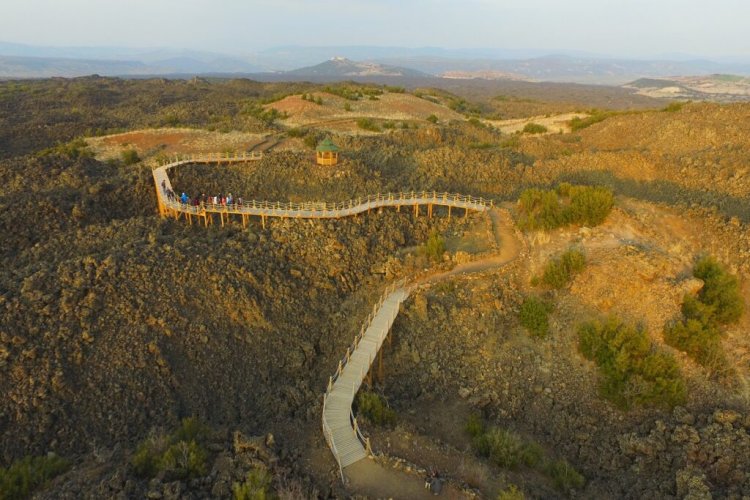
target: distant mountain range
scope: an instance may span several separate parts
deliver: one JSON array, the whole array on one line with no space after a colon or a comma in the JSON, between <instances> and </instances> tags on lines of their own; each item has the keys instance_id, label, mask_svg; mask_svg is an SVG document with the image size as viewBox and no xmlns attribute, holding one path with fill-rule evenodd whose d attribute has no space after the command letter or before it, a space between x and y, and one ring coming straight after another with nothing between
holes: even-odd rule
<instances>
[{"instance_id":1,"label":"distant mountain range","mask_svg":"<svg viewBox=\"0 0 750 500\"><path fill-rule=\"evenodd\" d=\"M402 67L369 62L356 62L343 57L333 57L335 58L317 65L284 72L285 75L306 77L310 76L317 77L348 78L380 76L414 78L423 78L433 76L420 71Z\"/></svg>"},{"instance_id":2,"label":"distant mountain range","mask_svg":"<svg viewBox=\"0 0 750 500\"><path fill-rule=\"evenodd\" d=\"M591 53L573 52L551 55L546 51L530 50L412 48L351 46L331 47L279 47L239 56L202 51L163 49L140 49L109 47L42 47L0 42L0 78L41 78L55 76L71 77L98 74L104 76L192 76L196 75L245 76L256 79L325 80L384 77L399 78L436 78L523 79L537 81L620 84L643 78L720 74L750 75L750 57L746 60L709 61L682 55L675 55L658 60L615 59Z\"/></svg>"}]
</instances>

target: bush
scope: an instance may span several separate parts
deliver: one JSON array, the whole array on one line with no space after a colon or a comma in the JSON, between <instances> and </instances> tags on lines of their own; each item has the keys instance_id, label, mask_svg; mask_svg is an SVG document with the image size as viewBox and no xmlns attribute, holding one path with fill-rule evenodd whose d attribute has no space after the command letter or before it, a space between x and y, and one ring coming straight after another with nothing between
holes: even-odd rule
<instances>
[{"instance_id":1,"label":"bush","mask_svg":"<svg viewBox=\"0 0 750 500\"><path fill-rule=\"evenodd\" d=\"M363 391L358 394L357 400L359 413L365 417L371 422L377 425L391 425L395 424L396 418L396 414L377 393L367 391Z\"/></svg>"},{"instance_id":2,"label":"bush","mask_svg":"<svg viewBox=\"0 0 750 500\"><path fill-rule=\"evenodd\" d=\"M726 359L720 341L720 333L716 327L709 322L692 318L687 318L664 328L664 339L667 344L687 353L690 357L703 366L714 372L720 372L726 365ZM695 299L691 297L686 297L686 301Z\"/></svg>"},{"instance_id":3,"label":"bush","mask_svg":"<svg viewBox=\"0 0 750 500\"><path fill-rule=\"evenodd\" d=\"M477 454L487 458L500 467L513 469L521 465L533 467L539 464L543 457L543 452L537 444L524 442L516 433L495 427L477 432L476 424L470 423L467 428L471 425L471 431L477 433L472 438L472 444Z\"/></svg>"},{"instance_id":4,"label":"bush","mask_svg":"<svg viewBox=\"0 0 750 500\"><path fill-rule=\"evenodd\" d=\"M680 111L683 107L685 103L683 102L672 102L662 109L663 112L675 112Z\"/></svg>"},{"instance_id":5,"label":"bush","mask_svg":"<svg viewBox=\"0 0 750 500\"><path fill-rule=\"evenodd\" d=\"M578 489L582 488L585 482L584 477L579 473L565 460L560 460L550 461L545 468L546 474L551 478L556 489L562 492L566 493L573 489Z\"/></svg>"},{"instance_id":6,"label":"bush","mask_svg":"<svg viewBox=\"0 0 750 500\"><path fill-rule=\"evenodd\" d=\"M427 241L419 249L419 253L434 262L440 262L446 249L444 239L438 232L433 230L428 237Z\"/></svg>"},{"instance_id":7,"label":"bush","mask_svg":"<svg viewBox=\"0 0 750 500\"><path fill-rule=\"evenodd\" d=\"M550 260L545 267L542 276L542 282L553 288L559 289L567 285L573 276L582 271L586 263L584 254L580 250L574 249L569 249L559 257Z\"/></svg>"},{"instance_id":8,"label":"bush","mask_svg":"<svg viewBox=\"0 0 750 500\"><path fill-rule=\"evenodd\" d=\"M345 102L347 103L344 103L344 109L345 111L350 112L352 110L351 106L349 102Z\"/></svg>"},{"instance_id":9,"label":"bush","mask_svg":"<svg viewBox=\"0 0 750 500\"><path fill-rule=\"evenodd\" d=\"M177 479L193 478L205 475L206 471L206 463L208 454L204 446L210 432L207 426L194 418L184 418L179 428L169 435L158 433L153 434L141 442L131 458L131 463L136 474L142 477L149 478L154 477L161 472L165 472L171 477Z\"/></svg>"},{"instance_id":10,"label":"bush","mask_svg":"<svg viewBox=\"0 0 750 500\"><path fill-rule=\"evenodd\" d=\"M520 308L519 316L521 325L526 328L531 335L540 338L546 338L549 333L548 313L550 312L550 306L540 299L532 296L525 299Z\"/></svg>"},{"instance_id":11,"label":"bush","mask_svg":"<svg viewBox=\"0 0 750 500\"><path fill-rule=\"evenodd\" d=\"M436 124L439 120L437 116L433 114L431 114L425 119L429 122Z\"/></svg>"},{"instance_id":12,"label":"bush","mask_svg":"<svg viewBox=\"0 0 750 500\"><path fill-rule=\"evenodd\" d=\"M206 474L206 467L207 451L194 440L189 441L181 440L169 446L160 459L158 466L159 471L167 471L170 477L176 479L184 479L200 477Z\"/></svg>"},{"instance_id":13,"label":"bush","mask_svg":"<svg viewBox=\"0 0 750 500\"><path fill-rule=\"evenodd\" d=\"M358 127L365 130L376 132L380 132L381 130L380 128L374 120L370 118L359 118L357 122Z\"/></svg>"},{"instance_id":14,"label":"bush","mask_svg":"<svg viewBox=\"0 0 750 500\"><path fill-rule=\"evenodd\" d=\"M614 206L614 196L610 189L602 187L580 186L572 186L568 184L561 184L556 191L542 190L533 188L523 191L519 199L519 225L524 230L553 229L568 224L583 224L594 226L602 223Z\"/></svg>"},{"instance_id":15,"label":"bush","mask_svg":"<svg viewBox=\"0 0 750 500\"><path fill-rule=\"evenodd\" d=\"M569 123L572 132L575 132L595 124L603 121L608 118L617 114L617 112L596 110L589 110L590 116L582 118L576 117L572 119Z\"/></svg>"},{"instance_id":16,"label":"bush","mask_svg":"<svg viewBox=\"0 0 750 500\"><path fill-rule=\"evenodd\" d=\"M125 165L131 165L136 163L140 161L139 155L136 150L132 149L128 149L121 152L121 159Z\"/></svg>"},{"instance_id":17,"label":"bush","mask_svg":"<svg viewBox=\"0 0 750 500\"><path fill-rule=\"evenodd\" d=\"M694 266L693 275L705 282L698 296L700 302L713 309L712 319L720 324L728 324L737 322L742 315L744 307L743 297L740 293L738 279L730 274L713 258L707 256L698 260Z\"/></svg>"},{"instance_id":18,"label":"bush","mask_svg":"<svg viewBox=\"0 0 750 500\"><path fill-rule=\"evenodd\" d=\"M721 344L721 325L737 322L743 313L744 305L737 278L729 273L714 259L706 256L699 259L694 266L693 275L705 282L697 297L684 296L682 307L683 319L665 328L664 337L666 343L684 352L701 365L716 373L725 370L727 363Z\"/></svg>"},{"instance_id":19,"label":"bush","mask_svg":"<svg viewBox=\"0 0 750 500\"><path fill-rule=\"evenodd\" d=\"M548 131L547 127L540 124L532 123L527 123L524 127L522 131L523 133L532 134L542 134Z\"/></svg>"},{"instance_id":20,"label":"bush","mask_svg":"<svg viewBox=\"0 0 750 500\"><path fill-rule=\"evenodd\" d=\"M564 460L547 460L543 450L537 443L524 441L521 437L514 433L497 427L486 428L483 422L475 415L471 415L464 428L471 437L472 446L478 455L488 458L497 465L504 468L514 469L521 465L535 469L545 473L551 478L557 488L566 492L573 488L580 488L584 482L584 478L569 464ZM510 499L523 498L522 494L515 489L514 495L504 496L502 492L498 498L506 498Z\"/></svg>"},{"instance_id":21,"label":"bush","mask_svg":"<svg viewBox=\"0 0 750 500\"><path fill-rule=\"evenodd\" d=\"M307 131L303 129L299 128L290 128L292 129L288 129L286 133L288 137L293 138L304 137L307 133Z\"/></svg>"},{"instance_id":22,"label":"bush","mask_svg":"<svg viewBox=\"0 0 750 500\"><path fill-rule=\"evenodd\" d=\"M34 457L28 456L12 463L7 469L0 467L0 499L11 500L28 498L36 489L43 486L50 480L69 469L70 465L68 461L53 454L45 456Z\"/></svg>"},{"instance_id":23,"label":"bush","mask_svg":"<svg viewBox=\"0 0 750 500\"><path fill-rule=\"evenodd\" d=\"M666 406L671 407L683 403L686 398L686 387L676 363L671 355L656 350L643 330L625 324L614 318L610 318L604 323L592 322L581 325L578 330L580 351L588 359L596 363L603 377L600 386L601 395L621 408L626 409L634 405Z\"/></svg>"},{"instance_id":24,"label":"bush","mask_svg":"<svg viewBox=\"0 0 750 500\"><path fill-rule=\"evenodd\" d=\"M265 468L254 468L248 472L246 478L242 483L236 482L233 485L234 500L264 500L271 497L270 489L272 480L271 474Z\"/></svg>"},{"instance_id":25,"label":"bush","mask_svg":"<svg viewBox=\"0 0 750 500\"><path fill-rule=\"evenodd\" d=\"M473 438L478 436L482 434L485 430L485 426L483 420L477 414L471 414L465 426L465 431Z\"/></svg>"},{"instance_id":26,"label":"bush","mask_svg":"<svg viewBox=\"0 0 750 500\"><path fill-rule=\"evenodd\" d=\"M524 500L525 496L521 490L519 490L517 486L511 483L508 488L499 492L496 500Z\"/></svg>"}]
</instances>

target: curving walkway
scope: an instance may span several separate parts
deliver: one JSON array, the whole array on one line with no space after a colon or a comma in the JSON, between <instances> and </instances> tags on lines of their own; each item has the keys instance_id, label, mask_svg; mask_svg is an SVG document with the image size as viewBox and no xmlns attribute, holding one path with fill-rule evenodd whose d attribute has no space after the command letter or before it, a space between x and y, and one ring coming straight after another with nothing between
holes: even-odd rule
<instances>
[{"instance_id":1,"label":"curving walkway","mask_svg":"<svg viewBox=\"0 0 750 500\"><path fill-rule=\"evenodd\" d=\"M169 200L165 192L173 190L168 174L169 169L188 164L222 164L239 163L259 160L263 157L262 153L245 153L230 155L212 154L208 155L179 157L153 170L153 174L157 195L159 211L162 216L185 217L191 224L194 219L207 225L213 223L213 215L219 215L222 224L232 215L242 216L243 227L247 225L250 216L259 216L264 227L267 217L288 218L340 218L352 216L382 207L392 207L413 206L418 216L420 206L427 206L428 217L432 215L433 206L443 206L449 209L458 208L466 211L485 211L493 206L492 200L457 194L432 192L407 192L378 194L337 203L319 202L287 203L252 200L246 201L241 205L202 204L195 206L180 203L179 200Z\"/></svg>"},{"instance_id":2,"label":"curving walkway","mask_svg":"<svg viewBox=\"0 0 750 500\"><path fill-rule=\"evenodd\" d=\"M495 266L506 261L501 255L496 258L459 267L450 272L424 279L412 285L401 282L389 286L376 304L338 366L336 373L330 377L323 401L322 426L326 440L338 464L343 479L343 469L356 463L372 454L369 439L363 436L351 409L354 397L368 373L397 316L402 302L406 300L415 286L464 272L475 272ZM168 199L167 192L173 190L167 170L183 165L201 163L206 164L256 161L262 158L262 152L228 155L214 154L198 156L179 157L153 170L159 210L162 216L184 217L192 223L192 217L202 218L206 225L213 223L213 214L219 214L222 224L232 214L240 215L244 226L250 216L259 216L264 226L267 217L295 218L339 218L353 216L376 208L389 207L413 206L418 216L420 206L426 205L430 217L434 205L447 207L449 216L452 208L461 208L466 213L471 210L483 212L489 210L497 234L499 218L491 200L456 194L421 192L378 194L341 203L284 203L251 200L240 205L224 205L204 204L193 206Z\"/></svg>"}]
</instances>

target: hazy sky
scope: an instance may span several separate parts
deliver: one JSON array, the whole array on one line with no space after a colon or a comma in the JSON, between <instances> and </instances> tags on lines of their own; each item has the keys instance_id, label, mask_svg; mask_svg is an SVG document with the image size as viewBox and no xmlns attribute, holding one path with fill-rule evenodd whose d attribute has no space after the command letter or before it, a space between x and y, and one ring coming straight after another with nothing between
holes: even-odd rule
<instances>
[{"instance_id":1,"label":"hazy sky","mask_svg":"<svg viewBox=\"0 0 750 500\"><path fill-rule=\"evenodd\" d=\"M750 0L738 0L118 0L0 0L0 41L43 45L92 45L188 48L237 53L245 53L280 45L331 45L436 46L450 48L477 48L582 50L605 54L633 56L651 56L677 52L711 56L750 56Z\"/></svg>"}]
</instances>

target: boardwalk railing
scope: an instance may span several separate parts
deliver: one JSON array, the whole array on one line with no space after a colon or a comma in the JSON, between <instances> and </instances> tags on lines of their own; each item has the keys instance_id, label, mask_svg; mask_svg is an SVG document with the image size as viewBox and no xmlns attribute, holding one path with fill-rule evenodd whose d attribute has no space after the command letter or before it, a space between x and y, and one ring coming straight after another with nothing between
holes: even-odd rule
<instances>
[{"instance_id":1,"label":"boardwalk railing","mask_svg":"<svg viewBox=\"0 0 750 500\"><path fill-rule=\"evenodd\" d=\"M484 212L493 206L492 200L457 194L421 191L377 194L337 203L321 202L274 202L253 200L230 204L200 203L196 204L182 203L168 193L174 194L167 170L181 165L200 163L231 163L260 160L264 155L256 153L215 154L179 156L168 160L153 170L160 215L178 218L181 214L192 223L192 217L203 218L206 225L213 222L213 214L219 214L222 223L232 214L240 214L244 226L250 216L260 216L264 226L267 217L297 218L337 218L351 216L381 207L415 206L415 215L419 215L419 206L427 205L430 217L434 205L447 207L449 218L452 208L462 208L466 214L470 210ZM399 312L400 305L410 294L411 288L402 281L388 287L373 308L341 360L334 375L330 376L323 400L322 427L326 440L336 459L343 481L343 469L373 453L368 439L362 434L352 410L354 397L368 373Z\"/></svg>"},{"instance_id":2,"label":"boardwalk railing","mask_svg":"<svg viewBox=\"0 0 750 500\"><path fill-rule=\"evenodd\" d=\"M368 315L343 358L339 361L336 372L330 377L323 399L322 427L326 440L336 459L343 480L343 468L372 454L369 438L362 434L352 409L354 397L370 369L398 313L401 303L408 297L410 290L402 280L387 287Z\"/></svg>"},{"instance_id":3,"label":"boardwalk railing","mask_svg":"<svg viewBox=\"0 0 750 500\"><path fill-rule=\"evenodd\" d=\"M178 219L181 214L192 223L192 217L203 218L206 225L213 221L212 214L219 214L223 225L225 216L233 214L242 216L245 225L247 216L260 216L265 226L265 217L298 218L338 218L351 216L382 207L414 206L416 210L421 205L427 205L430 216L434 205L467 210L484 211L493 206L493 201L479 197L443 192L418 191L376 194L340 202L275 202L259 200L245 200L241 203L217 204L204 202L196 204L191 200L187 203L181 203L176 192L174 198L168 195L173 192L167 170L181 165L199 163L231 163L253 161L263 158L261 153L238 153L234 154L213 154L197 156L192 155L173 158L153 171L160 213L164 216L173 216Z\"/></svg>"}]
</instances>

